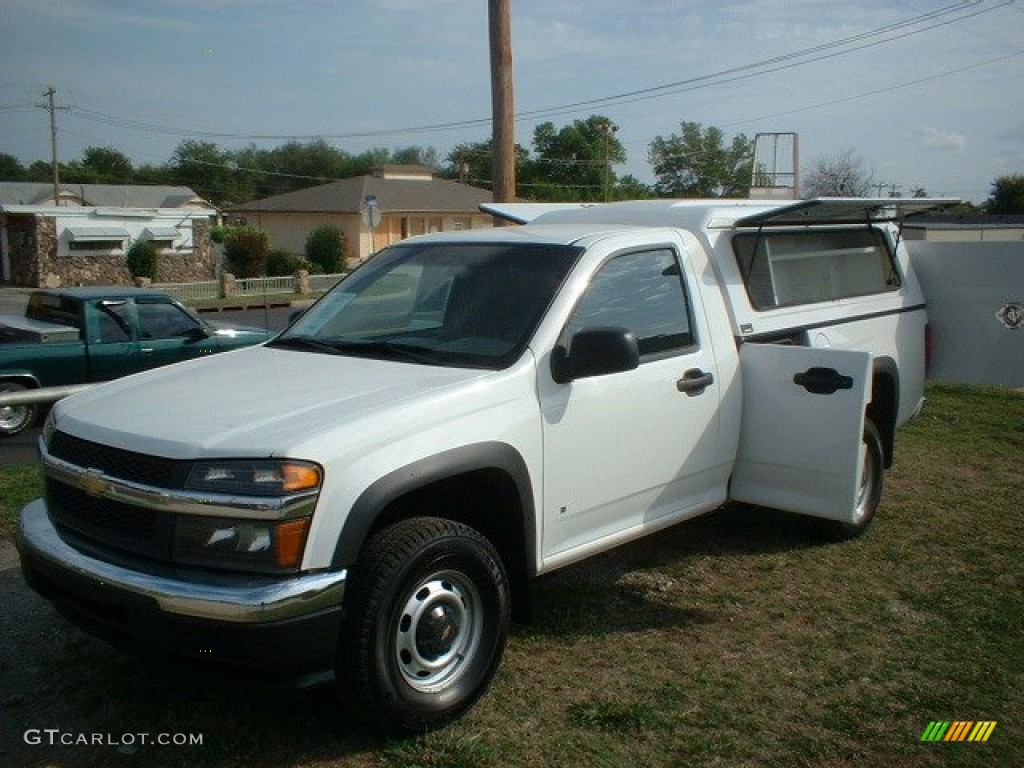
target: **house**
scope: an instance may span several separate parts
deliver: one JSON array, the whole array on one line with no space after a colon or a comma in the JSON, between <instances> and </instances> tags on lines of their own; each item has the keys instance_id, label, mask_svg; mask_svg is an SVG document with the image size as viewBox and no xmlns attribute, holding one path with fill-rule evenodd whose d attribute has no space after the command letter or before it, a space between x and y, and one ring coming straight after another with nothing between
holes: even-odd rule
<instances>
[{"instance_id":1,"label":"house","mask_svg":"<svg viewBox=\"0 0 1024 768\"><path fill-rule=\"evenodd\" d=\"M72 285L126 284L132 281L125 255L136 240L153 240L160 250L158 278L161 282L188 282L214 279L217 261L209 238L211 220L218 212L188 187L119 185L61 185L58 195L50 183L0 182L0 281L27 287L54 287Z\"/></svg>"},{"instance_id":2,"label":"house","mask_svg":"<svg viewBox=\"0 0 1024 768\"><path fill-rule=\"evenodd\" d=\"M493 201L492 192L435 176L433 169L421 166L391 166L377 167L370 175L354 177L233 206L226 210L228 221L249 224L267 232L273 247L299 254L304 252L306 239L313 230L325 225L335 225L345 234L349 262L361 262L381 248L410 236L432 232L487 227L494 226L492 217L479 211L479 204Z\"/></svg>"}]
</instances>

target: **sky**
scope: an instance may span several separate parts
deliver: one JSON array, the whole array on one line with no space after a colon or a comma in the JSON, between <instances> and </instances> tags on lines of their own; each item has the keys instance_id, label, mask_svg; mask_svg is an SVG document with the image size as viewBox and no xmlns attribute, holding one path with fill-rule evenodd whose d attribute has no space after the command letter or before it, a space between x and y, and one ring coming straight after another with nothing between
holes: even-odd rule
<instances>
[{"instance_id":1,"label":"sky","mask_svg":"<svg viewBox=\"0 0 1024 768\"><path fill-rule=\"evenodd\" d=\"M683 121L720 128L726 137L779 133L798 134L801 174L817 163L850 153L883 194L925 192L983 203L999 176L1024 173L1024 0L510 0L518 142L529 148L535 126L547 120L559 128L598 113L614 121L628 160L614 171L654 182L647 151L652 139L680 134ZM250 144L265 148L319 137L353 155L374 148L433 147L442 159L456 144L488 140L491 114L487 3L483 0L58 0L0 0L0 150L27 164L51 158L50 133L44 90L54 87L59 157L67 163L91 146L116 148L138 165L167 163L180 142L194 138L234 150Z\"/></svg>"}]
</instances>

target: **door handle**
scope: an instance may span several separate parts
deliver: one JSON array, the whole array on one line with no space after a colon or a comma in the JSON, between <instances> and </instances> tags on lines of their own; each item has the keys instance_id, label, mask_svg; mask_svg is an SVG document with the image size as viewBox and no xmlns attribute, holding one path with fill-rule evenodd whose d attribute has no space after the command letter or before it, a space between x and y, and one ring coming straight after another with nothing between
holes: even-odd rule
<instances>
[{"instance_id":1,"label":"door handle","mask_svg":"<svg viewBox=\"0 0 1024 768\"><path fill-rule=\"evenodd\" d=\"M684 373L683 377L676 382L677 390L691 397L701 394L715 381L712 372L705 372L699 369L690 369Z\"/></svg>"},{"instance_id":2,"label":"door handle","mask_svg":"<svg viewBox=\"0 0 1024 768\"><path fill-rule=\"evenodd\" d=\"M154 348L141 348L140 350L141 354L145 355L150 354L154 351Z\"/></svg>"},{"instance_id":3,"label":"door handle","mask_svg":"<svg viewBox=\"0 0 1024 768\"><path fill-rule=\"evenodd\" d=\"M853 378L841 374L834 369L821 367L813 367L804 372L796 374L793 379L794 383L802 387L808 392L813 394L830 395L841 389L848 390L853 388Z\"/></svg>"}]
</instances>

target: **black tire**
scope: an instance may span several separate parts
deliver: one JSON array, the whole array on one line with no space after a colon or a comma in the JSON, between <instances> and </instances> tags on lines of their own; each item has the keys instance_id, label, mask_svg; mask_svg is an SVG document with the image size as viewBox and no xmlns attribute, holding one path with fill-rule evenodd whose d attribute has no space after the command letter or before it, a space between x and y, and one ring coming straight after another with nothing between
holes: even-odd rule
<instances>
[{"instance_id":1,"label":"black tire","mask_svg":"<svg viewBox=\"0 0 1024 768\"><path fill-rule=\"evenodd\" d=\"M24 405L0 406L0 437L10 437L16 435L32 426L35 422L38 414L39 405L29 404ZM28 387L13 381L0 382L0 393L14 393L27 391Z\"/></svg>"},{"instance_id":2,"label":"black tire","mask_svg":"<svg viewBox=\"0 0 1024 768\"><path fill-rule=\"evenodd\" d=\"M510 605L508 580L500 557L487 539L467 525L439 518L413 518L384 529L370 540L352 573L346 600L347 615L338 660L339 695L349 699L356 713L374 727L394 735L418 734L443 726L465 713L485 692L502 657L509 624Z\"/></svg>"},{"instance_id":3,"label":"black tire","mask_svg":"<svg viewBox=\"0 0 1024 768\"><path fill-rule=\"evenodd\" d=\"M843 539L855 538L866 531L874 518L881 500L884 478L884 451L880 432L870 419L866 417L862 439L865 445L865 456L861 471L861 475L854 520L848 523L837 523L836 535Z\"/></svg>"}]
</instances>

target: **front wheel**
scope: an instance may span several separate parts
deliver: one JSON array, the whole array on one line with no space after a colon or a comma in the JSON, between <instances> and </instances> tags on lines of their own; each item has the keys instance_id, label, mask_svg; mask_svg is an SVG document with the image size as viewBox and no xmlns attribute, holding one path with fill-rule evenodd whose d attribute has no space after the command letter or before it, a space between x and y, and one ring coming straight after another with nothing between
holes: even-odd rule
<instances>
[{"instance_id":1,"label":"front wheel","mask_svg":"<svg viewBox=\"0 0 1024 768\"><path fill-rule=\"evenodd\" d=\"M0 406L0 437L9 437L20 433L34 424L38 411L38 406L34 404L8 405ZM0 394L11 394L27 391L27 387L19 383L9 381L0 383Z\"/></svg>"},{"instance_id":2,"label":"front wheel","mask_svg":"<svg viewBox=\"0 0 1024 768\"><path fill-rule=\"evenodd\" d=\"M508 580L500 557L486 538L464 524L437 518L413 518L386 528L372 538L353 572L338 666L340 694L350 696L358 714L376 727L394 734L422 733L447 724L468 710L485 692L500 662L506 640L510 609Z\"/></svg>"}]
</instances>

